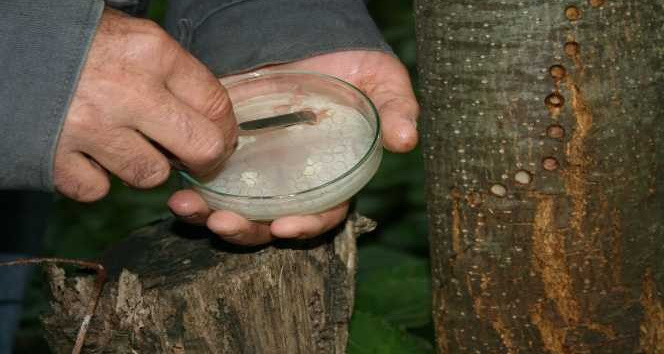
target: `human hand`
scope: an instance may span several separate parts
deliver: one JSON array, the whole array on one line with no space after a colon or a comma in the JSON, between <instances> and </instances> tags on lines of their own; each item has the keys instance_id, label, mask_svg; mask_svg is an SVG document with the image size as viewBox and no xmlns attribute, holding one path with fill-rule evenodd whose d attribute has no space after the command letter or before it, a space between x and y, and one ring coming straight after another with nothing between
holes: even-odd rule
<instances>
[{"instance_id":1,"label":"human hand","mask_svg":"<svg viewBox=\"0 0 664 354\"><path fill-rule=\"evenodd\" d=\"M173 154L193 172L203 174L219 166L232 151L236 140L236 124L230 101L225 90L212 73L180 46L157 25L150 21L132 18L108 8L104 12L90 50L62 129L55 155L54 184L59 193L79 201L94 201L106 195L110 187L108 171L116 175L128 184L140 188L149 188L160 184L168 178L170 171L168 161L151 142L155 142Z\"/></svg>"},{"instance_id":2,"label":"human hand","mask_svg":"<svg viewBox=\"0 0 664 354\"><path fill-rule=\"evenodd\" d=\"M340 78L353 84L369 96L377 108L381 119L383 143L386 148L394 152L406 152L412 150L417 144L416 120L419 110L411 85L407 70L398 60L389 54L373 51L344 51L321 55L295 62L267 67L262 70L287 70L316 71ZM348 210L348 202L316 215L290 216L278 219L269 224L252 222L235 213L228 211L212 211L198 194L191 190L180 190L170 197L168 204L174 214L189 223L204 225L228 242L246 245L255 245L269 242L274 238L310 238L326 232L344 219Z\"/></svg>"}]
</instances>

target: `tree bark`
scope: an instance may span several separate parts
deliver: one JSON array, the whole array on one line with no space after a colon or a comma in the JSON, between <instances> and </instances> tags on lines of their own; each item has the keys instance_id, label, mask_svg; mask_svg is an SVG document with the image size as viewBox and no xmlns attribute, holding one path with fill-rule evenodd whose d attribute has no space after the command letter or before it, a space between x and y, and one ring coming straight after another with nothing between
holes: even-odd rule
<instances>
[{"instance_id":1,"label":"tree bark","mask_svg":"<svg viewBox=\"0 0 664 354\"><path fill-rule=\"evenodd\" d=\"M260 249L249 250L233 247L220 241L201 228L188 227L171 221L164 221L139 230L108 252L101 261L109 271L109 278L88 332L84 352L129 353L344 353L348 334L347 329L353 304L356 257L355 236L372 228L374 222L354 214L344 226L327 236L305 242L283 243ZM80 276L66 277L62 268L50 267L51 311L43 319L47 340L55 353L69 353L93 290L94 276Z\"/></svg>"},{"instance_id":2,"label":"tree bark","mask_svg":"<svg viewBox=\"0 0 664 354\"><path fill-rule=\"evenodd\" d=\"M502 0L416 0L419 74L424 115L423 137L427 180L434 295L434 314L438 353L621 353L664 354L664 154L663 106L660 100L664 94L664 2L652 0Z\"/></svg>"}]
</instances>

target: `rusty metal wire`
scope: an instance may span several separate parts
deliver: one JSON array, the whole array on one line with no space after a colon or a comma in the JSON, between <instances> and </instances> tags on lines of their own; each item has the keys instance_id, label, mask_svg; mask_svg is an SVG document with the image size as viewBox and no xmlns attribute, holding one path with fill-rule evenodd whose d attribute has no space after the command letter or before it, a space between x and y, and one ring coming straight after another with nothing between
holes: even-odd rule
<instances>
[{"instance_id":1,"label":"rusty metal wire","mask_svg":"<svg viewBox=\"0 0 664 354\"><path fill-rule=\"evenodd\" d=\"M80 326L72 352L72 354L80 354L85 341L88 328L97 306L102 293L107 276L106 270L102 264L94 262L80 260L57 258L26 258L7 262L0 262L0 267L5 266L14 266L49 263L52 264L63 264L74 265L83 268L93 270L96 272L93 297L89 302L83 319Z\"/></svg>"}]
</instances>

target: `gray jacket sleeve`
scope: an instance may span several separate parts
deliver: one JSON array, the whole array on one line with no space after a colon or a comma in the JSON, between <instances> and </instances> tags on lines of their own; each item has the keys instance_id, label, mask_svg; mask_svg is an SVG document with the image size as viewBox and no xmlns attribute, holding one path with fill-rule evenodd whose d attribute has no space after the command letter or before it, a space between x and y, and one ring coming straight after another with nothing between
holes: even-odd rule
<instances>
[{"instance_id":1,"label":"gray jacket sleeve","mask_svg":"<svg viewBox=\"0 0 664 354\"><path fill-rule=\"evenodd\" d=\"M216 74L221 75L239 72L265 65L287 62L338 50L361 49L391 51L367 11L365 3L360 0L172 0L165 23L166 29Z\"/></svg>"},{"instance_id":2,"label":"gray jacket sleeve","mask_svg":"<svg viewBox=\"0 0 664 354\"><path fill-rule=\"evenodd\" d=\"M27 189L52 190L53 158L58 136L90 44L105 4L100 0L0 0L0 189Z\"/></svg>"}]
</instances>

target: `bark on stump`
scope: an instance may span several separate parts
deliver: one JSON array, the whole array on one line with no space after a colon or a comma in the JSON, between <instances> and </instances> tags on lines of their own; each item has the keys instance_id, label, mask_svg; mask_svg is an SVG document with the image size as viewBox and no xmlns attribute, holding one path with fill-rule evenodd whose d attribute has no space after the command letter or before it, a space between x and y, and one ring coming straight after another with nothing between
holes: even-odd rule
<instances>
[{"instance_id":1,"label":"bark on stump","mask_svg":"<svg viewBox=\"0 0 664 354\"><path fill-rule=\"evenodd\" d=\"M241 249L222 243L202 229L189 227L170 221L163 221L139 230L108 252L101 261L109 271L109 278L90 327L83 352L94 353L314 353L345 353L348 325L353 305L356 253L355 236L373 227L373 222L355 214L342 226L328 236L306 242L284 243L256 250ZM67 277L62 269L50 266L51 310L43 319L48 342L54 353L69 353L92 292L94 277L85 275Z\"/></svg>"},{"instance_id":2,"label":"bark on stump","mask_svg":"<svg viewBox=\"0 0 664 354\"><path fill-rule=\"evenodd\" d=\"M524 354L664 353L664 92L664 2L652 0L417 0L418 60L424 117L423 135L427 177L435 320L439 353Z\"/></svg>"}]
</instances>

